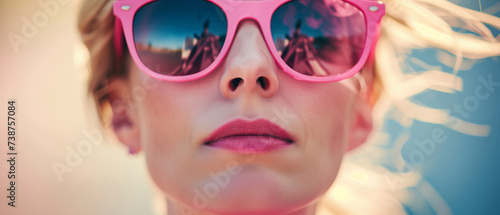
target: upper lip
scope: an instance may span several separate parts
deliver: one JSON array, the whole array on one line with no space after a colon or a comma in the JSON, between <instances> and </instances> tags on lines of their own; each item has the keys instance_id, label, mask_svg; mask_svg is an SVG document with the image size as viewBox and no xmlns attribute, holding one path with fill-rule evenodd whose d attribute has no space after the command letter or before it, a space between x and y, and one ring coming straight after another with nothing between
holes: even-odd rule
<instances>
[{"instance_id":1,"label":"upper lip","mask_svg":"<svg viewBox=\"0 0 500 215\"><path fill-rule=\"evenodd\" d=\"M233 136L267 136L277 138L285 141L290 143L294 142L291 135L286 131L277 125L267 120L263 119L259 119L252 121L248 121L241 119L237 119L223 125L213 132L209 137L205 139L204 143L209 144L220 139Z\"/></svg>"}]
</instances>

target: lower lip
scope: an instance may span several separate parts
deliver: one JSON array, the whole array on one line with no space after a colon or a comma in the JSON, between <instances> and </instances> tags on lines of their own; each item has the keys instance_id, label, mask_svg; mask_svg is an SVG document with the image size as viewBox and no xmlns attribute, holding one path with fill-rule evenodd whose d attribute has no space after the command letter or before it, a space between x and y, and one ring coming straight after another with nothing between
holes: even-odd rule
<instances>
[{"instance_id":1,"label":"lower lip","mask_svg":"<svg viewBox=\"0 0 500 215\"><path fill-rule=\"evenodd\" d=\"M287 141L273 137L265 136L229 136L231 137L226 137L215 141L208 144L207 145L212 147L219 148L243 154L260 153L274 151L290 145L292 144Z\"/></svg>"}]
</instances>

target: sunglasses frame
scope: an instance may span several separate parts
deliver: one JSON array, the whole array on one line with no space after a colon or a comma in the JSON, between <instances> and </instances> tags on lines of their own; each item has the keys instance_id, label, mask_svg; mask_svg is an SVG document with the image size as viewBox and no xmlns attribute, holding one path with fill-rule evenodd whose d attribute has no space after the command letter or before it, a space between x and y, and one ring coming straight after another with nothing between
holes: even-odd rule
<instances>
[{"instance_id":1,"label":"sunglasses frame","mask_svg":"<svg viewBox=\"0 0 500 215\"><path fill-rule=\"evenodd\" d=\"M116 18L115 23L114 45L118 60L123 57L123 41L122 31L125 36L126 41L131 55L137 66L144 72L153 78L165 81L179 82L195 80L205 76L213 71L221 62L227 54L230 48L240 22L247 19L257 21L269 51L280 68L294 78L300 80L314 82L328 82L339 81L350 77L360 71L366 62L376 40L378 36L380 21L385 12L385 6L381 1L361 0L342 0L358 8L364 15L366 27L366 39L362 54L359 60L352 68L347 71L337 75L327 76L310 76L302 74L289 67L280 56L277 50L273 40L271 28L271 20L274 13L280 6L294 0L252 1L218 0L206 0L216 5L223 11L227 19L227 32L224 44L219 54L214 61L208 67L197 73L184 76L171 76L157 73L151 70L143 63L139 57L135 46L133 34L133 23L136 12L143 6L157 0L117 0L113 6L113 11Z\"/></svg>"}]
</instances>

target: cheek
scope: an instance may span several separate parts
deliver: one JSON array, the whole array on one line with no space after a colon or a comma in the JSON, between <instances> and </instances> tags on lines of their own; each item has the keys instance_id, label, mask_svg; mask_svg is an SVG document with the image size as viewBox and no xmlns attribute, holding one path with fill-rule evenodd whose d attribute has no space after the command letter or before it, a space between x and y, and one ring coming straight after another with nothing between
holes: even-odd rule
<instances>
[{"instance_id":1,"label":"cheek","mask_svg":"<svg viewBox=\"0 0 500 215\"><path fill-rule=\"evenodd\" d=\"M140 126L143 148L147 152L162 155L167 158L166 154L175 156L179 153L188 153L190 148L194 147L191 143L192 142L193 125L203 114L215 98L214 90L206 90L209 89L216 89L217 85L213 82L206 81L204 82L199 81L183 82L182 83L158 81L154 80L145 74L139 71L134 71L132 74L135 88L141 88L145 79L152 80L153 84L149 88L145 90L145 96L139 101L137 101L138 122Z\"/></svg>"},{"instance_id":2,"label":"cheek","mask_svg":"<svg viewBox=\"0 0 500 215\"><path fill-rule=\"evenodd\" d=\"M141 133L141 146L146 159L149 171L153 180L164 192L176 197L178 199L188 199L187 193L192 193L191 186L196 183L195 179L200 178L205 173L201 170L195 172L194 167L198 166L195 159L196 155L196 145L192 141L193 124L199 119L203 109L207 106L205 101L210 101L212 98L205 89L212 87L207 85L194 87L183 84L160 82L156 82L155 86L148 89L146 95L143 99L136 101L137 105L136 109ZM144 78L144 74L136 74L134 79L140 80ZM138 88L142 87L140 82L134 84Z\"/></svg>"},{"instance_id":3,"label":"cheek","mask_svg":"<svg viewBox=\"0 0 500 215\"><path fill-rule=\"evenodd\" d=\"M307 144L306 153L312 163L309 165L317 167L313 174L323 179L318 185L322 189L326 191L331 185L335 179L339 170L343 156L347 148L349 131L350 126L353 95L346 88L335 87L334 93L331 91L324 90L321 92L331 92L318 95L318 101L313 108L315 114L308 116L312 126L308 128L308 139L311 144Z\"/></svg>"},{"instance_id":4,"label":"cheek","mask_svg":"<svg viewBox=\"0 0 500 215\"><path fill-rule=\"evenodd\" d=\"M328 153L336 153L339 151L344 152L347 145L347 139L353 112L353 107L355 96L353 92L340 83L311 83L305 84L299 83L300 86L291 85L287 89L283 89L283 92L293 106L301 121L300 123L305 126L304 142L306 149L329 149Z\"/></svg>"},{"instance_id":5,"label":"cheek","mask_svg":"<svg viewBox=\"0 0 500 215\"><path fill-rule=\"evenodd\" d=\"M321 84L315 83L302 86L292 86L288 89L283 89L290 101L294 98L293 102L302 124L306 125L302 141L303 153L303 159L295 164L304 171L304 175L313 175L319 179L317 186L324 188L329 187L335 178L341 163L343 155L347 148L350 123L352 116L352 108L355 96L350 90L338 83Z\"/></svg>"},{"instance_id":6,"label":"cheek","mask_svg":"<svg viewBox=\"0 0 500 215\"><path fill-rule=\"evenodd\" d=\"M190 166L189 161L185 159L190 153L188 145L189 141L185 136L189 137L188 132L188 123L191 119L189 112L179 111L183 109L183 104L176 101L175 97L161 92L161 87L157 87L160 88L150 92L147 97L139 106L138 111L141 134L141 144L146 160L151 177L156 184L161 189L167 193L176 195L181 195L184 190L173 189L168 184L179 184L183 180L189 179L188 177L182 178L179 173Z\"/></svg>"}]
</instances>

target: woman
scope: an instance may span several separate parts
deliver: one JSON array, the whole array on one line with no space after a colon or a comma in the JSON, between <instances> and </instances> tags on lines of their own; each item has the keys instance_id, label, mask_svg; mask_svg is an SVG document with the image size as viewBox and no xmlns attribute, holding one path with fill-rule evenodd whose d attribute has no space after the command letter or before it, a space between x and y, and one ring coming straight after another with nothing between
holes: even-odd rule
<instances>
[{"instance_id":1,"label":"woman","mask_svg":"<svg viewBox=\"0 0 500 215\"><path fill-rule=\"evenodd\" d=\"M378 24L384 12L384 4L366 0L254 1L207 1L201 0L159 1L85 1L80 16L79 26L83 39L91 54L91 75L89 89L97 99L100 108L111 107L111 120L111 127L118 138L129 150L131 154L144 153L150 174L154 182L165 195L169 214L316 214L319 202L335 180L344 154L364 143L373 128L371 109L381 95L382 85L393 80L390 73L398 70L385 63L391 56L392 45L401 41L388 42L388 38L394 38L414 29L411 21L424 19L416 12L407 14L401 12L411 7L413 2L387 2L388 13L382 26L381 45L374 49L378 36ZM415 44L430 44L454 51L463 56L473 53L480 58L498 54L500 49L485 51L458 45L460 40L442 41L424 34L415 34ZM470 42L481 45L497 43L476 38ZM198 43L204 36L210 35L210 43ZM443 35L456 36L437 27ZM415 10L430 11L418 4ZM445 6L426 1L427 6ZM202 37L190 37L203 31ZM201 50L211 56L199 55ZM300 38L300 42L294 42L294 38Z\"/></svg>"}]
</instances>

